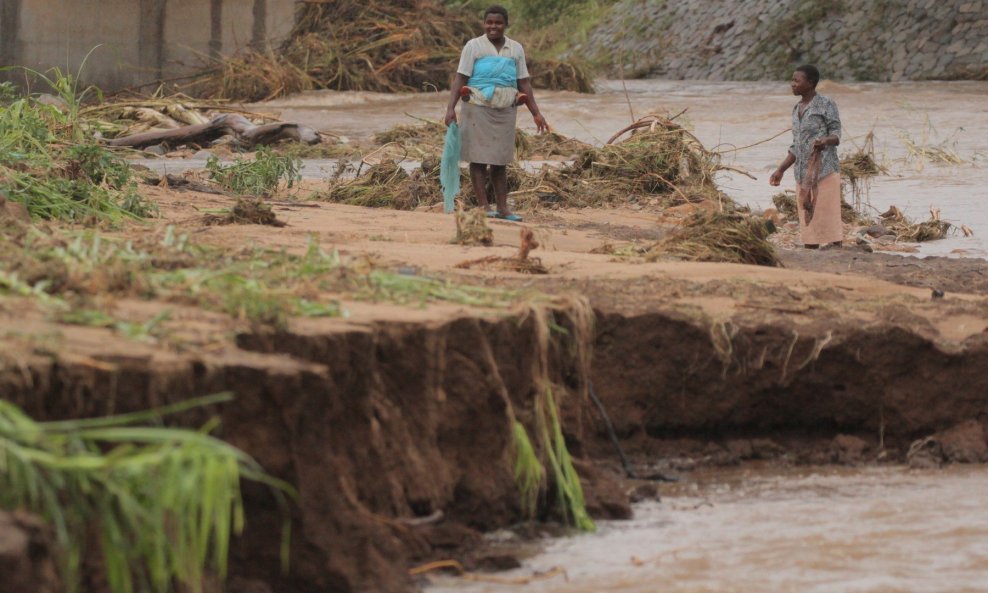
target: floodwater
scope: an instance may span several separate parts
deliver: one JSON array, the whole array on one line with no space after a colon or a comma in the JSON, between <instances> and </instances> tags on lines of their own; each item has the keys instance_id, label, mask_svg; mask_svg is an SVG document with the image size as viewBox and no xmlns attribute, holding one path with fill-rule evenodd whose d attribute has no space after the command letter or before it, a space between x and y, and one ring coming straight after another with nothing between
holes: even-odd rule
<instances>
[{"instance_id":1,"label":"floodwater","mask_svg":"<svg viewBox=\"0 0 988 593\"><path fill-rule=\"evenodd\" d=\"M833 98L840 108L844 129L842 151L860 147L868 133L874 131L876 158L891 174L874 178L867 196L872 208L881 212L894 204L915 220L927 219L931 205L940 208L943 219L972 228L975 237L956 236L920 245L920 255L988 256L988 82L833 83L823 80L819 91ZM757 180L725 171L719 180L725 191L738 201L759 209L771 207L771 196L780 191L767 185L768 175L785 156L792 137L790 133L765 141L789 128L794 97L789 94L788 83L638 80L634 81L600 81L597 95L541 91L537 96L541 109L556 131L599 145L635 118L652 113L671 115L686 110L679 120L689 126L707 147L724 152L721 162L749 171ZM350 139L366 138L397 124L415 124L421 119L440 121L445 111L446 93L394 94L320 92L316 91L253 106L289 121L298 121ZM944 149L964 160L960 165L942 165L925 158L915 158L908 145ZM306 176L318 176L320 167L331 172L331 164L308 162ZM535 129L526 110L519 110L519 126L534 133ZM792 175L788 172L782 187L793 187Z\"/></svg>"},{"instance_id":2,"label":"floodwater","mask_svg":"<svg viewBox=\"0 0 988 593\"><path fill-rule=\"evenodd\" d=\"M736 471L692 476L688 482L662 489L663 501L637 505L633 521L601 522L596 533L552 540L541 553L525 561L520 569L495 575L499 578L522 579L560 567L566 574L520 586L466 581L450 577L433 577L426 593L497 593L508 591L539 593L980 593L988 590L988 506L983 495L988 491L988 470L983 466L956 466L946 470L919 471L897 468Z\"/></svg>"}]
</instances>

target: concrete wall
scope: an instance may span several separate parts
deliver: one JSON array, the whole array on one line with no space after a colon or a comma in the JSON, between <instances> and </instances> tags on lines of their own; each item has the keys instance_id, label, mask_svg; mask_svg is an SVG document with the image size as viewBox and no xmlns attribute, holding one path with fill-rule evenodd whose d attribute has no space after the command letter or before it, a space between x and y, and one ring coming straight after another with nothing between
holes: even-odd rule
<instances>
[{"instance_id":1,"label":"concrete wall","mask_svg":"<svg viewBox=\"0 0 988 593\"><path fill-rule=\"evenodd\" d=\"M275 44L289 33L294 23L296 0L0 0L0 65L20 65L43 71L53 67L76 74L88 52L95 47L81 74L83 81L111 90L184 75L203 65L210 56L228 55L248 45L263 46L267 43ZM3 78L23 80L23 74L7 72Z\"/></svg>"},{"instance_id":2,"label":"concrete wall","mask_svg":"<svg viewBox=\"0 0 988 593\"><path fill-rule=\"evenodd\" d=\"M816 63L825 78L887 81L927 79L988 79L988 0L620 0L583 43L576 45L570 53L610 67L611 74L619 74L622 62L625 74L687 79L770 79L789 78L793 67L801 63Z\"/></svg>"}]
</instances>

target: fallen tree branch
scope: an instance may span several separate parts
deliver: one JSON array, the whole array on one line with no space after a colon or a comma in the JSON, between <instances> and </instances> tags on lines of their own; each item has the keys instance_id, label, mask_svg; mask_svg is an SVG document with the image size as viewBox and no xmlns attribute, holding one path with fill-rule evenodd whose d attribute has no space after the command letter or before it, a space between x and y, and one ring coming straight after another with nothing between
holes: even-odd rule
<instances>
[{"instance_id":1,"label":"fallen tree branch","mask_svg":"<svg viewBox=\"0 0 988 593\"><path fill-rule=\"evenodd\" d=\"M205 145L223 136L232 135L244 148L252 148L259 145L268 145L286 139L311 145L320 142L319 132L310 127L295 123L282 122L260 125L255 125L240 114L224 114L216 117L207 123L184 126L176 129L152 131L110 140L108 144L114 147L144 148L160 144L176 147L185 144Z\"/></svg>"}]
</instances>

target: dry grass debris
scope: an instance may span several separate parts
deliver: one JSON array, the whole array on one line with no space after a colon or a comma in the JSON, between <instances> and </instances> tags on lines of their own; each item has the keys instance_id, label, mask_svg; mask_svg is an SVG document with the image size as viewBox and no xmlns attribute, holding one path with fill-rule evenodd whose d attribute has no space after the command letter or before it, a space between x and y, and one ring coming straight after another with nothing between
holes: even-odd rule
<instances>
[{"instance_id":1,"label":"dry grass debris","mask_svg":"<svg viewBox=\"0 0 988 593\"><path fill-rule=\"evenodd\" d=\"M874 131L869 131L861 148L854 152L843 156L840 160L840 170L842 185L843 194L850 194L850 206L855 216L851 217L844 213L844 206L842 201L842 217L847 222L853 222L865 218L863 214L870 205L869 195L871 179L878 175L884 175L888 173L875 159L874 142Z\"/></svg>"},{"instance_id":2,"label":"dry grass debris","mask_svg":"<svg viewBox=\"0 0 988 593\"><path fill-rule=\"evenodd\" d=\"M599 207L605 205L635 203L669 206L713 200L718 201L722 207L732 207L733 203L717 189L713 177L720 166L718 156L704 148L692 133L669 119L659 116L651 116L639 121L637 128L628 127L614 136L611 143L601 148L584 148L571 165L560 169L544 168L540 174L524 181L516 199L520 204L534 207L543 202L569 207ZM616 141L626 132L632 132L631 136L621 142Z\"/></svg>"},{"instance_id":3,"label":"dry grass debris","mask_svg":"<svg viewBox=\"0 0 988 593\"><path fill-rule=\"evenodd\" d=\"M423 166L409 174L399 164L392 160L387 160L369 167L366 172L353 179L333 182L328 192L322 198L332 202L369 207L388 207L400 210L411 210L421 206L428 206L442 201L442 196L438 170L435 162L431 161L423 162Z\"/></svg>"},{"instance_id":4,"label":"dry grass debris","mask_svg":"<svg viewBox=\"0 0 988 593\"><path fill-rule=\"evenodd\" d=\"M468 10L452 8L437 0L355 1L302 0L299 4L295 26L281 47L260 51L251 49L217 63L191 86L193 94L245 101L261 101L313 89L352 90L387 92L425 91L446 88L464 43L478 34L478 17ZM563 88L585 92L593 91L590 77L577 65L547 61L544 72L536 71L535 83L568 85Z\"/></svg>"},{"instance_id":5,"label":"dry grass debris","mask_svg":"<svg viewBox=\"0 0 988 593\"><path fill-rule=\"evenodd\" d=\"M531 274L547 274L548 270L542 263L540 258L530 256L530 252L540 246L530 228L522 228L520 232L520 244L518 253L513 257L488 256L474 260L470 260L459 263L454 267L462 269L469 269L478 268L488 270L506 271Z\"/></svg>"},{"instance_id":6,"label":"dry grass debris","mask_svg":"<svg viewBox=\"0 0 988 593\"><path fill-rule=\"evenodd\" d=\"M463 245L480 245L489 246L493 244L493 231L487 224L487 214L483 209L477 208L464 209L461 207L455 212L456 234L452 242Z\"/></svg>"},{"instance_id":7,"label":"dry grass debris","mask_svg":"<svg viewBox=\"0 0 988 593\"><path fill-rule=\"evenodd\" d=\"M905 216L900 209L893 205L885 212L880 215L883 225L894 233L897 240L911 242L922 242L944 238L952 227L951 223L941 220L939 208L930 207L930 219L919 223L915 223Z\"/></svg>"},{"instance_id":8,"label":"dry grass debris","mask_svg":"<svg viewBox=\"0 0 988 593\"><path fill-rule=\"evenodd\" d=\"M776 267L780 265L774 248L768 240L769 230L764 220L747 214L697 211L687 219L681 227L653 246L646 254L647 261L654 261L667 257L693 261L750 264Z\"/></svg>"}]
</instances>

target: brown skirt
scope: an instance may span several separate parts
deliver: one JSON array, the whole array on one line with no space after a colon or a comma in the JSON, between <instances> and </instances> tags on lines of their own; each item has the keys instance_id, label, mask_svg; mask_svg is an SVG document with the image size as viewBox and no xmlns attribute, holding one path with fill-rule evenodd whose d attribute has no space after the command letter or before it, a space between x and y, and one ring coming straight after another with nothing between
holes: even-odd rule
<instances>
[{"instance_id":1,"label":"brown skirt","mask_svg":"<svg viewBox=\"0 0 988 593\"><path fill-rule=\"evenodd\" d=\"M495 165L508 165L513 162L517 108L513 106L500 109L496 109L464 102L460 111L459 124L461 132L461 160L476 163Z\"/></svg>"},{"instance_id":2,"label":"brown skirt","mask_svg":"<svg viewBox=\"0 0 988 593\"><path fill-rule=\"evenodd\" d=\"M821 179L818 184L818 193L810 224L805 223L805 215L800 199L796 199L802 240L803 244L815 244L820 245L843 241L843 229L841 217L841 185L839 173L835 172ZM796 195L800 196L800 186L797 182Z\"/></svg>"}]
</instances>

